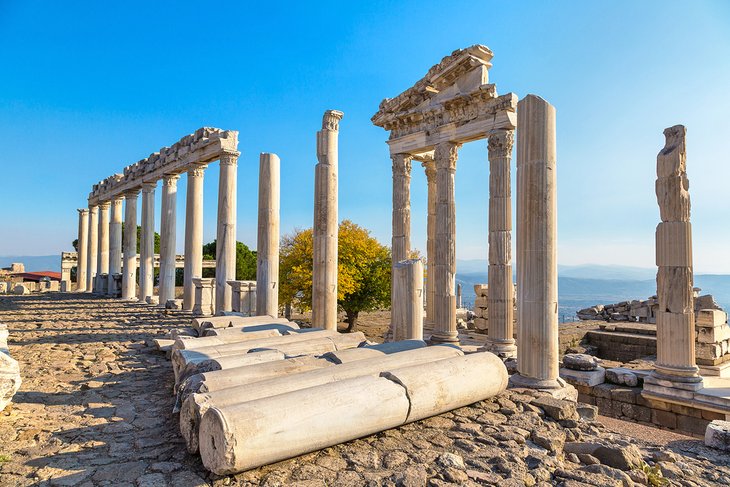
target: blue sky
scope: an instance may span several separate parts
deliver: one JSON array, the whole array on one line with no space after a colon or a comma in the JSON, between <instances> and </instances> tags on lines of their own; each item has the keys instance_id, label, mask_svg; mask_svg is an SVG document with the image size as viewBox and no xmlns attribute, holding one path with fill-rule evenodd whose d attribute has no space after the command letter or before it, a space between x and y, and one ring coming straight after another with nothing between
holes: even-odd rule
<instances>
[{"instance_id":1,"label":"blue sky","mask_svg":"<svg viewBox=\"0 0 730 487\"><path fill-rule=\"evenodd\" d=\"M726 145L730 134L730 3L721 1L505 2L306 2L247 5L242 2L45 2L0 0L0 113L2 193L0 255L43 255L68 250L77 232L77 213L94 183L205 125L240 131L238 239L255 248L258 153L275 151L282 159L282 232L312 225L315 136L326 108L345 111L340 134L340 214L370 229L381 242L390 242L391 172L385 132L369 122L381 100L404 91L450 51L480 42L495 52L490 77L500 93L539 94L558 108L559 257L562 264L600 263L650 267L654 265L654 230L659 217L654 191L656 154L663 145L662 129L681 122L688 127L688 167L693 205L695 267L698 272L730 273L730 156ZM460 259L486 259L488 176L486 141L464 145L457 167L457 254ZM413 246L425 251L426 181L416 166L412 180ZM215 239L217 163L206 172L204 241ZM183 247L185 181L182 177L178 197L178 250Z\"/></svg>"}]
</instances>

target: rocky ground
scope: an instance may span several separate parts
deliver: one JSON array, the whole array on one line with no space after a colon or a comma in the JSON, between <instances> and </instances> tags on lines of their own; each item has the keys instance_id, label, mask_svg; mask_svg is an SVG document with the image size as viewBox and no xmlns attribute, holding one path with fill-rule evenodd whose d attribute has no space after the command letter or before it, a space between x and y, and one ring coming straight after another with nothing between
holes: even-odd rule
<instances>
[{"instance_id":1,"label":"rocky ground","mask_svg":"<svg viewBox=\"0 0 730 487\"><path fill-rule=\"evenodd\" d=\"M81 485L148 486L247 485L346 486L369 485L437 486L448 485L566 485L730 485L730 458L704 447L700 441L664 432L657 434L619 421L580 419L578 413L589 418L595 411L588 407L575 410L571 403L555 402L511 390L493 400L485 401L433 418L232 477L213 477L205 471L198 457L187 454L172 411L172 375L169 362L149 345L149 339L170 328L188 324L189 318L179 315L166 315L148 308L77 294L48 294L44 295L0 297L0 321L9 325L11 354L20 362L24 383L13 404L0 415L0 485ZM374 316L371 324L364 316L360 330L383 335L382 317Z\"/></svg>"}]
</instances>

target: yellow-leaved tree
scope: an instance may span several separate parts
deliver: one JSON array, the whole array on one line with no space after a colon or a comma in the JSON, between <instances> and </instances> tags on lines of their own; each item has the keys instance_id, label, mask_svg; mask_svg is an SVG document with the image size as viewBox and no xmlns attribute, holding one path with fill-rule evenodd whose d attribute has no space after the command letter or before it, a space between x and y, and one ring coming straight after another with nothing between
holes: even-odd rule
<instances>
[{"instance_id":1,"label":"yellow-leaved tree","mask_svg":"<svg viewBox=\"0 0 730 487\"><path fill-rule=\"evenodd\" d=\"M370 235L369 231L348 220L340 222L338 233L338 306L347 314L348 332L356 330L358 316L361 311L372 311L390 306L390 274L391 260L390 249L380 243ZM280 276L279 299L281 303L295 303L304 310L311 309L312 295L313 238L311 229L299 230L282 238L280 250Z\"/></svg>"}]
</instances>

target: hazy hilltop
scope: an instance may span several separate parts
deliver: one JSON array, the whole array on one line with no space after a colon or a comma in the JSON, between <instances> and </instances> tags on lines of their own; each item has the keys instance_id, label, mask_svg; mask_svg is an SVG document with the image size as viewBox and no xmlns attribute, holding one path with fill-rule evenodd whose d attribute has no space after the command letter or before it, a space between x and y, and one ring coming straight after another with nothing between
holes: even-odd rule
<instances>
[{"instance_id":1,"label":"hazy hilltop","mask_svg":"<svg viewBox=\"0 0 730 487\"><path fill-rule=\"evenodd\" d=\"M60 253L55 255L37 256L0 256L0 267L8 267L12 263L23 263L26 271L50 271L61 272L61 257Z\"/></svg>"}]
</instances>

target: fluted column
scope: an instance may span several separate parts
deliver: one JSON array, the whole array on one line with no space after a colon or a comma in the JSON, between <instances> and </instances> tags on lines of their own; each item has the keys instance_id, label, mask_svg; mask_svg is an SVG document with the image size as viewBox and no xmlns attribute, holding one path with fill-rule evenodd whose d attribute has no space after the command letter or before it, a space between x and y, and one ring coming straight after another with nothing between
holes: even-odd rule
<instances>
[{"instance_id":1,"label":"fluted column","mask_svg":"<svg viewBox=\"0 0 730 487\"><path fill-rule=\"evenodd\" d=\"M178 174L164 176L162 185L160 253L159 296L159 305L164 306L168 300L175 298L175 273L176 227L176 213L177 183L180 177Z\"/></svg>"},{"instance_id":2,"label":"fluted column","mask_svg":"<svg viewBox=\"0 0 730 487\"><path fill-rule=\"evenodd\" d=\"M79 217L79 222L77 246L77 281L76 292L82 292L86 291L87 281L88 247L89 212L90 210L83 208L85 209L78 209Z\"/></svg>"},{"instance_id":3,"label":"fluted column","mask_svg":"<svg viewBox=\"0 0 730 487\"><path fill-rule=\"evenodd\" d=\"M137 267L137 208L139 188L125 193L124 235L123 238L123 257L122 280L122 299L129 300L135 298Z\"/></svg>"},{"instance_id":4,"label":"fluted column","mask_svg":"<svg viewBox=\"0 0 730 487\"><path fill-rule=\"evenodd\" d=\"M208 165L197 164L187 171L186 213L185 228L185 247L183 309L191 312L195 303L195 286L192 279L202 277L203 239L203 194L204 172Z\"/></svg>"},{"instance_id":5,"label":"fluted column","mask_svg":"<svg viewBox=\"0 0 730 487\"><path fill-rule=\"evenodd\" d=\"M514 130L499 130L490 134L488 144L488 153L490 168L489 195L489 213L488 224L489 228L488 279L489 286L488 303L488 314L489 326L487 346L491 351L503 357L513 357L516 352L513 325L514 313L513 309L514 289L512 278L512 247L511 180L510 169L514 135Z\"/></svg>"},{"instance_id":6,"label":"fluted column","mask_svg":"<svg viewBox=\"0 0 730 487\"><path fill-rule=\"evenodd\" d=\"M434 274L435 252L436 222L436 170L435 161L431 160L423 163L427 180L427 257L426 298L426 308L427 322L432 325L435 321L435 278Z\"/></svg>"},{"instance_id":7,"label":"fluted column","mask_svg":"<svg viewBox=\"0 0 730 487\"><path fill-rule=\"evenodd\" d=\"M144 183L142 186L141 234L140 255L139 301L145 302L147 297L154 295L154 211L156 182Z\"/></svg>"},{"instance_id":8,"label":"fluted column","mask_svg":"<svg viewBox=\"0 0 730 487\"><path fill-rule=\"evenodd\" d=\"M235 280L236 262L236 211L237 189L237 164L239 152L223 154L220 160L220 168L218 202L218 218L216 246L216 299L215 306L216 314L226 311L231 311L232 295L232 290L226 281Z\"/></svg>"},{"instance_id":9,"label":"fluted column","mask_svg":"<svg viewBox=\"0 0 730 487\"><path fill-rule=\"evenodd\" d=\"M409 154L397 153L399 154L391 154L392 164L392 245L391 280L391 315L394 311L393 300L401 293L397 290L396 267L400 262L409 258L410 248L410 218L411 214L410 205L410 189L412 158ZM392 315L389 333L393 340L397 339L397 334L395 328L397 324Z\"/></svg>"},{"instance_id":10,"label":"fluted column","mask_svg":"<svg viewBox=\"0 0 730 487\"><path fill-rule=\"evenodd\" d=\"M98 236L99 214L99 207L95 205L89 205L89 224L87 254L87 281L86 292L92 292L94 291L97 272L98 254Z\"/></svg>"},{"instance_id":11,"label":"fluted column","mask_svg":"<svg viewBox=\"0 0 730 487\"><path fill-rule=\"evenodd\" d=\"M257 244L257 293L256 314L278 317L279 261L280 205L280 160L277 155L263 152L260 156L259 183L258 233Z\"/></svg>"},{"instance_id":12,"label":"fluted column","mask_svg":"<svg viewBox=\"0 0 730 487\"><path fill-rule=\"evenodd\" d=\"M513 375L511 380L516 385L542 389L555 389L564 386L558 374L559 349L558 338L557 228L556 159L556 121L555 108L540 97L529 95L518 103L517 112L517 239L518 347L517 360L519 373Z\"/></svg>"},{"instance_id":13,"label":"fluted column","mask_svg":"<svg viewBox=\"0 0 730 487\"><path fill-rule=\"evenodd\" d=\"M435 161L437 186L436 218L435 261L434 269L435 301L435 316L434 329L430 341L437 342L458 342L458 334L456 326L456 307L455 284L456 265L455 242L456 234L455 215L455 173L459 144L452 142L444 142L436 145L434 157Z\"/></svg>"},{"instance_id":14,"label":"fluted column","mask_svg":"<svg viewBox=\"0 0 730 487\"><path fill-rule=\"evenodd\" d=\"M317 154L318 162L315 168L315 191L313 237L313 277L312 300L312 326L337 331L338 256L338 145L339 123L343 116L342 112L330 109L324 113L321 130L317 132Z\"/></svg>"},{"instance_id":15,"label":"fluted column","mask_svg":"<svg viewBox=\"0 0 730 487\"><path fill-rule=\"evenodd\" d=\"M108 291L110 295L114 295L114 274L121 274L122 270L122 221L123 205L124 197L118 197L111 200L111 214L109 232L109 260Z\"/></svg>"},{"instance_id":16,"label":"fluted column","mask_svg":"<svg viewBox=\"0 0 730 487\"><path fill-rule=\"evenodd\" d=\"M109 274L109 242L110 220L110 212L111 202L104 202L99 205L99 217L98 246L97 275L105 274ZM103 285L97 278L96 283L97 287L94 291L99 292L103 292Z\"/></svg>"}]
</instances>

